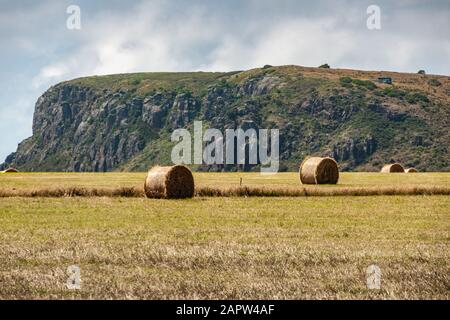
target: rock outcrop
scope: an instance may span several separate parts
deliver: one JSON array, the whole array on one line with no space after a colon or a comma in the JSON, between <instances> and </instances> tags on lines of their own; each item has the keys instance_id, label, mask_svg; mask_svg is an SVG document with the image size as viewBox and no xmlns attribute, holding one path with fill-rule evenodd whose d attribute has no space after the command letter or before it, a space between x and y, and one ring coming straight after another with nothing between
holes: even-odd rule
<instances>
[{"instance_id":1,"label":"rock outcrop","mask_svg":"<svg viewBox=\"0 0 450 320\"><path fill-rule=\"evenodd\" d=\"M450 142L448 138L449 100L407 88L391 90L373 85L368 88L347 83L343 86L336 77L327 77L333 70L316 70L308 74L310 69L290 66L251 70L237 73L137 74L82 78L55 85L42 95L36 103L33 124L33 135L19 144L17 151L8 156L1 167L14 166L23 171L88 171L143 170L155 163L170 164L170 133L177 128L192 128L193 120L202 120L206 126L222 130L241 127L280 129L281 170L296 170L300 161L307 155L333 156L340 164L342 170L377 170L380 165L395 160L422 170L449 170L448 153ZM237 170L236 166L200 166L200 170ZM440 89L450 91L448 77L442 77ZM245 165L244 170L258 169Z\"/></svg>"}]
</instances>

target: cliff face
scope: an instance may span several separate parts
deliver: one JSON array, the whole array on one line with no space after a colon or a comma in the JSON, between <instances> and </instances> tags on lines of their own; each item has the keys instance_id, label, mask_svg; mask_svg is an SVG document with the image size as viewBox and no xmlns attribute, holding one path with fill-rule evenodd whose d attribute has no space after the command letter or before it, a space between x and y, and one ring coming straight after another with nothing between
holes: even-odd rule
<instances>
[{"instance_id":1,"label":"cliff face","mask_svg":"<svg viewBox=\"0 0 450 320\"><path fill-rule=\"evenodd\" d=\"M241 127L274 128L280 129L281 170L297 170L299 162L307 155L329 155L339 161L342 170L378 170L385 162L398 161L425 171L450 170L448 158L449 145L450 77L308 68L284 66L229 73L148 73L81 78L58 84L43 94L36 103L32 136L20 143L16 152L7 157L2 167L12 165L24 171L88 171L145 170L152 164L170 164L171 132L180 127L191 129L194 120L202 120L208 127L220 129ZM379 75L393 76L394 85L379 84L375 81ZM235 167L201 166L200 170L235 170Z\"/></svg>"}]
</instances>

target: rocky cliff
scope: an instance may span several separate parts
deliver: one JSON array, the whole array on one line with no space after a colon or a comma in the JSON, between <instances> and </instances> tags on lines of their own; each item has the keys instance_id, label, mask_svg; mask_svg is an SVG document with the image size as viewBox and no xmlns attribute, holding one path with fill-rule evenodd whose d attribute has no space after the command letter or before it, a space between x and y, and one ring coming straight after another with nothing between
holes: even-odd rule
<instances>
[{"instance_id":1,"label":"rocky cliff","mask_svg":"<svg viewBox=\"0 0 450 320\"><path fill-rule=\"evenodd\" d=\"M232 73L146 73L88 77L61 83L52 87L39 98L36 104L33 123L33 135L19 144L17 151L6 158L2 167L14 166L24 171L87 171L146 170L152 163L169 164L171 147L170 134L176 128L192 128L193 120L201 120L209 127L221 129L248 126L280 130L281 170L297 170L299 162L307 155L330 155L340 162L341 170L378 170L385 163L397 161L424 171L450 170L449 161L450 77L439 76L310 68L292 66L264 68ZM198 170L236 170L236 166L199 166ZM393 85L381 84L376 81L379 76L393 77ZM258 169L247 166L246 170Z\"/></svg>"}]
</instances>

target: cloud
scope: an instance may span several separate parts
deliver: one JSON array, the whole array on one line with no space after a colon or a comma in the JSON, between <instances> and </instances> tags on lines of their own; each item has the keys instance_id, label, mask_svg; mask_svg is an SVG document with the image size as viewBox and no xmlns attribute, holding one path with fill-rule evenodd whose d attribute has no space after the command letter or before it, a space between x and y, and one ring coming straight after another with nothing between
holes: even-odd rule
<instances>
[{"instance_id":1,"label":"cloud","mask_svg":"<svg viewBox=\"0 0 450 320\"><path fill-rule=\"evenodd\" d=\"M435 12L413 11L400 1L400 11L391 6L382 6L383 28L379 31L368 31L365 23L367 16L365 5L350 5L338 7L329 2L322 2L322 6L313 7L313 16L304 15L308 7L298 5L299 15L276 9L271 17L269 8L276 5L268 1L252 2L244 8L245 13L237 12L235 17L231 14L234 7L226 7L215 11L217 2L196 2L187 6L179 2L155 1L140 1L123 11L109 10L92 15L90 19L84 21L78 46L55 61L43 66L33 82L37 87L58 81L81 76L144 71L186 71L195 70L226 71L256 67L268 63L277 65L286 64L296 64L314 66L327 62L333 66L366 69L387 69L414 72L422 58L432 49L439 54L446 54L446 49L439 35L432 34L428 37L417 38L415 23L425 17L431 21ZM437 22L445 26L448 12L438 12ZM403 11L408 11L414 21L406 21ZM447 68L448 64L442 57L439 65ZM247 17L255 8L258 14ZM292 6L292 1L285 1L286 5ZM419 33L428 28L420 27ZM437 29L428 27L430 32Z\"/></svg>"},{"instance_id":2,"label":"cloud","mask_svg":"<svg viewBox=\"0 0 450 320\"><path fill-rule=\"evenodd\" d=\"M2 10L0 14L0 86L9 88L0 98L0 135L17 143L29 133L34 101L50 86L61 81L83 76L146 71L222 71L241 70L270 64L274 65L293 64L312 66L328 63L333 67L369 70L387 70L413 72L423 68L429 73L450 74L450 42L447 37L450 26L450 7L446 1L434 1L425 5L419 1L376 1L381 8L382 30L371 31L366 28L367 8L372 1L314 1L282 0L278 1L260 0L237 1L199 0L143 1L76 1L81 9L82 29L78 31L66 29L67 8L73 1L38 1L4 2L0 2ZM0 157L5 158L6 148L13 149L12 143L0 150ZM13 108L14 117L7 116Z\"/></svg>"},{"instance_id":3,"label":"cloud","mask_svg":"<svg viewBox=\"0 0 450 320\"><path fill-rule=\"evenodd\" d=\"M165 2L143 2L131 8L128 12L100 13L91 20L83 21L79 46L58 59L42 67L38 75L34 77L33 83L38 86L60 80L81 76L144 71L173 71L195 69L205 55L197 53L202 46L212 41L220 34L220 30L214 30L213 21L208 21L207 13L203 8L191 7L189 12L172 12L173 8Z\"/></svg>"},{"instance_id":4,"label":"cloud","mask_svg":"<svg viewBox=\"0 0 450 320\"><path fill-rule=\"evenodd\" d=\"M310 66L317 66L326 62L336 64L355 48L355 44L352 40L352 35L350 31L334 29L336 22L334 18L316 20L308 19L289 19L267 27L251 37L256 40L250 45L244 40L237 37L231 37L222 43L212 54L212 63L209 69L229 69L236 65L242 69L261 66L265 64L283 65L288 64L298 64ZM329 50L323 46L334 48Z\"/></svg>"}]
</instances>

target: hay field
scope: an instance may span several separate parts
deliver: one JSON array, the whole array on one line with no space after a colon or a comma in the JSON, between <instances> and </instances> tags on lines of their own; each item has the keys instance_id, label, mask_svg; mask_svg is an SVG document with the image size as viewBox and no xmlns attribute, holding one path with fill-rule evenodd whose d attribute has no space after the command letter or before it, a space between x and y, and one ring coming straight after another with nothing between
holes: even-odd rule
<instances>
[{"instance_id":1,"label":"hay field","mask_svg":"<svg viewBox=\"0 0 450 320\"><path fill-rule=\"evenodd\" d=\"M29 173L7 174L0 175L0 190L25 190L48 189L75 187L115 189L124 187L142 189L147 173L143 172L113 172L111 173ZM360 187L365 188L380 187L412 187L416 186L427 187L450 187L450 173L425 173L403 174L359 173L349 173L345 172L340 174L338 185L329 185L307 186L319 189L328 188ZM301 187L298 174L294 172L278 173L274 175L262 175L258 173L204 173L194 172L194 178L197 187L209 187L226 188L239 187L241 177L243 186L256 187L296 188Z\"/></svg>"},{"instance_id":2,"label":"hay field","mask_svg":"<svg viewBox=\"0 0 450 320\"><path fill-rule=\"evenodd\" d=\"M197 197L186 200L164 200L116 197L0 198L0 299L84 298L215 299L305 299L309 298L358 299L449 299L450 276L450 197L445 195L434 196L286 197ZM41 174L0 175L0 189L26 189L76 186L113 188L122 187L142 187L146 173L73 174L69 173ZM450 186L450 173L391 174L369 173L342 173L338 186L320 186L320 188L396 186ZM269 185L289 188L298 185L296 173L281 173L274 176L263 176L253 173L229 173L223 174L195 173L196 182L203 187L235 187L242 176L244 185L253 186ZM371 264L377 264L382 272L382 290L367 290L365 282L365 269ZM78 265L81 270L81 290L66 289L68 265Z\"/></svg>"}]
</instances>

